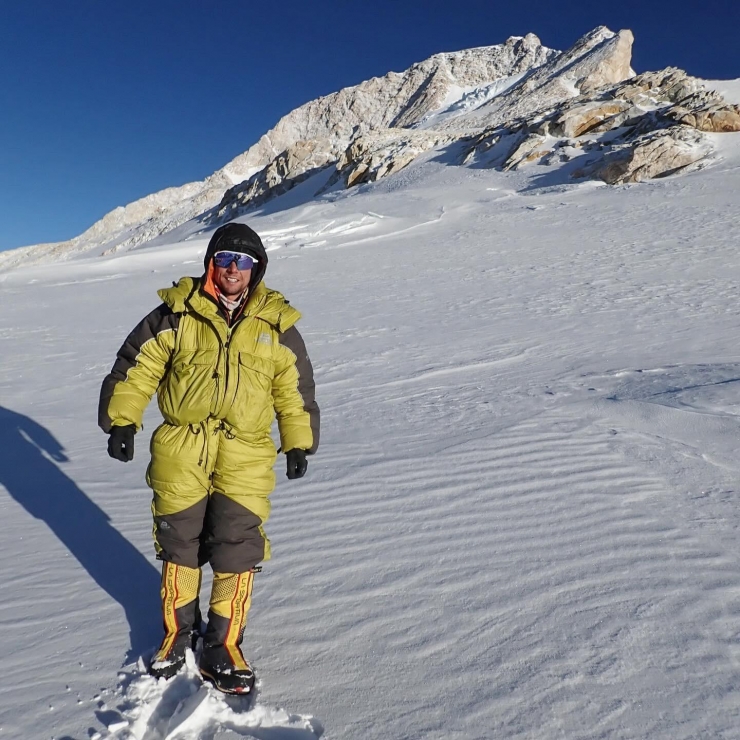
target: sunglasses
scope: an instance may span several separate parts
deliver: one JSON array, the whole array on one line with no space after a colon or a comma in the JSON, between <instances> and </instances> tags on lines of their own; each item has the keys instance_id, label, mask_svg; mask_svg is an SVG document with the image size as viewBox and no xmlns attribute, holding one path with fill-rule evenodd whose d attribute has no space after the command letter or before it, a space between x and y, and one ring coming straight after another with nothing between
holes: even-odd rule
<instances>
[{"instance_id":1,"label":"sunglasses","mask_svg":"<svg viewBox=\"0 0 740 740\"><path fill-rule=\"evenodd\" d=\"M219 251L214 254L213 258L213 262L216 267L223 268L227 268L235 261L238 270L246 270L251 269L257 260L251 256L242 253L227 251Z\"/></svg>"}]
</instances>

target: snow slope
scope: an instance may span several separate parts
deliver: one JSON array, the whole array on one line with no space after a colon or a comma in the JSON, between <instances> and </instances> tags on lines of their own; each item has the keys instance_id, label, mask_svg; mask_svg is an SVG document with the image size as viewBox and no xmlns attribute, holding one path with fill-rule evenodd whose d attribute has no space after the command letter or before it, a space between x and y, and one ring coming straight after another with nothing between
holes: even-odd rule
<instances>
[{"instance_id":1,"label":"snow slope","mask_svg":"<svg viewBox=\"0 0 740 740\"><path fill-rule=\"evenodd\" d=\"M3 521L0 613L5 661L0 698L0 738L286 739L639 738L740 738L740 565L738 537L740 353L737 349L740 134L714 137L722 156L702 171L634 186L563 185L538 176L538 166L512 173L448 166L450 152L432 152L381 182L303 202L301 185L249 218L271 250L267 284L284 291L304 314L301 326L313 360L323 418L322 446L302 482L279 477L269 529L275 555L258 582L244 646L262 681L253 704L235 704L198 685L193 667L168 686L141 675L141 661L158 641L157 573L150 540L149 493L144 484L147 439L158 419L152 408L132 463L123 466L105 455L105 438L95 426L98 387L127 331L157 303L155 290L184 274L199 274L206 240L179 230L178 241L125 254L20 269L0 276L0 504Z\"/></svg>"},{"instance_id":2,"label":"snow slope","mask_svg":"<svg viewBox=\"0 0 740 740\"><path fill-rule=\"evenodd\" d=\"M707 81L707 86L711 89L715 90L725 97L726 100L731 103L740 104L740 80L719 80L715 81Z\"/></svg>"}]
</instances>

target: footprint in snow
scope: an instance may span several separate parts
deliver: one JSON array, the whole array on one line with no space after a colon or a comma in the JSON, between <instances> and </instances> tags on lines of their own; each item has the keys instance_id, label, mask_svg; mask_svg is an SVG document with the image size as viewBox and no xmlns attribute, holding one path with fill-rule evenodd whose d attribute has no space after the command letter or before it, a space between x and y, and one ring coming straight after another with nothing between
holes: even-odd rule
<instances>
[{"instance_id":1,"label":"footprint in snow","mask_svg":"<svg viewBox=\"0 0 740 740\"><path fill-rule=\"evenodd\" d=\"M108 726L97 735L96 740L221 740L249 737L264 740L315 740L323 735L323 725L312 716L292 714L283 709L264 705L259 702L259 680L253 694L247 697L225 696L201 680L193 655L189 653L186 667L170 681L158 681L146 673L144 662L140 660L136 666L119 674L119 685L108 701L107 706L115 705L117 711L98 712L98 719Z\"/></svg>"}]
</instances>

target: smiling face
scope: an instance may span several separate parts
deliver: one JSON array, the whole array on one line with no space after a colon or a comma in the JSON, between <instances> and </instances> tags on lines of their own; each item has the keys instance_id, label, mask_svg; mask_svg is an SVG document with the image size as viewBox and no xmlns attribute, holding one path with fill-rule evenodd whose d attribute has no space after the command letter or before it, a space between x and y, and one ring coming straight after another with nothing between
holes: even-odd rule
<instances>
[{"instance_id":1,"label":"smiling face","mask_svg":"<svg viewBox=\"0 0 740 740\"><path fill-rule=\"evenodd\" d=\"M213 280L215 284L224 296L230 299L234 299L241 295L248 287L252 270L239 270L236 265L236 262L232 262L228 267L219 267L214 265L213 270Z\"/></svg>"}]
</instances>

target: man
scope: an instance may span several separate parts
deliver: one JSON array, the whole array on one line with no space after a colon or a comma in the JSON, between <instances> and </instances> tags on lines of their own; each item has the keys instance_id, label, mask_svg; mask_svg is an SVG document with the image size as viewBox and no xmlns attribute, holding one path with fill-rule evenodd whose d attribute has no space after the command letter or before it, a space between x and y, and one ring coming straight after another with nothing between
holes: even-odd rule
<instances>
[{"instance_id":1,"label":"man","mask_svg":"<svg viewBox=\"0 0 740 740\"><path fill-rule=\"evenodd\" d=\"M194 647L201 630L199 603L201 568L208 561L213 571L213 584L200 662L201 674L223 692L246 693L253 687L254 675L240 649L257 565L271 555L263 528L270 511L269 495L274 487L276 450L269 431L276 415L289 479L301 478L307 470L306 455L316 451L319 440L319 410L315 401L312 365L295 324L301 314L280 294L262 283L269 258L258 235L245 224L229 223L215 230L204 257L205 274L200 278L184 277L171 288L158 291L163 303L146 316L126 339L101 390L99 425L109 434L108 455L123 462L133 459L135 433L141 429L143 412L155 391L164 422L153 432L147 482L152 489L156 556L163 561L161 592L165 636L149 668L152 676L170 678L184 665L186 648Z\"/></svg>"}]
</instances>

